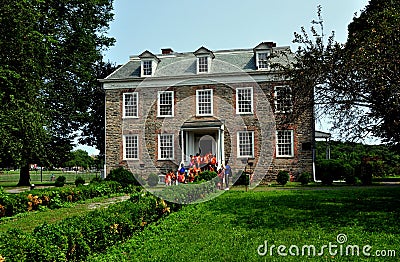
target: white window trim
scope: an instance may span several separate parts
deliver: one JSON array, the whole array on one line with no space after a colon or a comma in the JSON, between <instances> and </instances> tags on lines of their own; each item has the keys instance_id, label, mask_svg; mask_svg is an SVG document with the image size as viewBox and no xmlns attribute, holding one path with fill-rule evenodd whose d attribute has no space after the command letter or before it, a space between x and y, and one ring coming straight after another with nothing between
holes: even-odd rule
<instances>
[{"instance_id":1,"label":"white window trim","mask_svg":"<svg viewBox=\"0 0 400 262\"><path fill-rule=\"evenodd\" d=\"M213 89L199 89L197 90L196 91L196 116L213 116ZM211 113L209 114L200 114L199 111L199 92L201 92L202 91L210 91L211 93Z\"/></svg>"},{"instance_id":2,"label":"white window trim","mask_svg":"<svg viewBox=\"0 0 400 262\"><path fill-rule=\"evenodd\" d=\"M253 87L239 87L241 88L236 88L236 114L244 115L247 114L253 114L254 112L254 100ZM239 112L239 94L238 90L245 90L247 89L251 89L251 112Z\"/></svg>"},{"instance_id":3,"label":"white window trim","mask_svg":"<svg viewBox=\"0 0 400 262\"><path fill-rule=\"evenodd\" d=\"M131 135L123 135L123 160L139 160L139 136L135 134L134 135L130 134ZM128 137L136 137L137 141L137 146L136 151L137 151L136 153L138 157L136 158L127 158L126 155L126 138Z\"/></svg>"},{"instance_id":4,"label":"white window trim","mask_svg":"<svg viewBox=\"0 0 400 262\"><path fill-rule=\"evenodd\" d=\"M283 158L293 158L294 156L294 131L292 130L277 130L276 133L276 157ZM279 153L278 146L279 148L278 141L278 133L279 131L283 131L290 132L291 134L291 155L280 155Z\"/></svg>"},{"instance_id":5,"label":"white window trim","mask_svg":"<svg viewBox=\"0 0 400 262\"><path fill-rule=\"evenodd\" d=\"M157 117L167 118L168 117L174 117L174 112L175 108L174 107L174 101L175 97L174 96L174 91L158 91L157 102ZM160 112L160 95L164 93L171 93L172 95L172 110L171 115L161 115Z\"/></svg>"},{"instance_id":6,"label":"white window trim","mask_svg":"<svg viewBox=\"0 0 400 262\"><path fill-rule=\"evenodd\" d=\"M196 73L199 74L206 74L210 72L211 66L211 59L210 55L199 55L198 57L197 55L196 62L197 60L196 65L197 65L196 69ZM200 62L200 58L204 58L205 56L207 59L207 71L205 72L201 72L199 71L200 65L199 60Z\"/></svg>"},{"instance_id":7,"label":"white window trim","mask_svg":"<svg viewBox=\"0 0 400 262\"><path fill-rule=\"evenodd\" d=\"M127 93L123 93L123 118L139 118L139 111L138 113L139 107L139 97L138 92L129 92ZM131 95L136 96L137 105L136 106L136 116L126 116L125 99L126 95Z\"/></svg>"},{"instance_id":8,"label":"white window trim","mask_svg":"<svg viewBox=\"0 0 400 262\"><path fill-rule=\"evenodd\" d=\"M158 160L174 160L175 155L174 150L175 152L174 138L174 134L166 133L161 133L163 134L158 134L158 141L157 145L158 149ZM169 158L162 158L161 155L161 145L160 140L161 142L161 136L163 136L164 135L171 135L172 137L172 156Z\"/></svg>"},{"instance_id":9,"label":"white window trim","mask_svg":"<svg viewBox=\"0 0 400 262\"><path fill-rule=\"evenodd\" d=\"M286 85L282 85L280 86L275 86L274 89L274 99L275 113L291 113L293 110L292 94L292 90L290 86ZM278 97L277 88L281 88L279 87L288 87L290 90L290 95L291 105L290 109L285 111L286 110L278 110Z\"/></svg>"},{"instance_id":10,"label":"white window trim","mask_svg":"<svg viewBox=\"0 0 400 262\"><path fill-rule=\"evenodd\" d=\"M254 143L254 131L238 131L237 134L237 158L253 158L254 156L254 148L255 150ZM252 135L252 150L253 154L251 155L240 155L240 140L239 138L241 133L251 133Z\"/></svg>"},{"instance_id":11,"label":"white window trim","mask_svg":"<svg viewBox=\"0 0 400 262\"><path fill-rule=\"evenodd\" d=\"M263 71L268 70L270 70L270 63L268 63L268 67L266 68L260 68L259 63L260 65L259 61L260 62L259 58L259 54L267 54L267 57L270 57L271 52L269 51L257 51L256 54L256 66L257 70Z\"/></svg>"},{"instance_id":12,"label":"white window trim","mask_svg":"<svg viewBox=\"0 0 400 262\"><path fill-rule=\"evenodd\" d=\"M141 77L150 77L154 76L155 70L156 70L157 62L153 59L144 59L142 60L141 61ZM145 75L144 72L144 63L147 62L151 62L151 74L149 75Z\"/></svg>"}]
</instances>

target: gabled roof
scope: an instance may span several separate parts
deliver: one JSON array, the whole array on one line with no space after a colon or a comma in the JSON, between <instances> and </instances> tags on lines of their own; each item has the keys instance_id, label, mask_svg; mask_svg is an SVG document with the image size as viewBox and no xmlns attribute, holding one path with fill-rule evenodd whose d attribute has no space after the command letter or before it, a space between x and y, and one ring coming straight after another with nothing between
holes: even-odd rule
<instances>
[{"instance_id":1,"label":"gabled roof","mask_svg":"<svg viewBox=\"0 0 400 262\"><path fill-rule=\"evenodd\" d=\"M204 55L210 55L214 60L215 56L214 53L210 50L206 48L203 46L202 46L193 53L195 56Z\"/></svg>"},{"instance_id":2,"label":"gabled roof","mask_svg":"<svg viewBox=\"0 0 400 262\"><path fill-rule=\"evenodd\" d=\"M160 62L160 60L157 56L150 52L150 51L147 50L145 51L137 57L139 57L141 59L154 59L158 61L156 62Z\"/></svg>"},{"instance_id":3,"label":"gabled roof","mask_svg":"<svg viewBox=\"0 0 400 262\"><path fill-rule=\"evenodd\" d=\"M253 52L260 51L270 50L274 47L276 47L276 43L272 42L262 42L256 46L253 50L255 51Z\"/></svg>"}]
</instances>

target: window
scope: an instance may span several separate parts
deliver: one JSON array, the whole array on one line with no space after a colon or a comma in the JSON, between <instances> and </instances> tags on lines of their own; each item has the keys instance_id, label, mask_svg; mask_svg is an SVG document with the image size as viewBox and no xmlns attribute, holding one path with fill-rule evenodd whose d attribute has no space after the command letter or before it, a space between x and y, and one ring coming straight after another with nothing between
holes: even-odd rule
<instances>
[{"instance_id":1,"label":"window","mask_svg":"<svg viewBox=\"0 0 400 262\"><path fill-rule=\"evenodd\" d=\"M238 157L254 157L254 132L252 131L242 131L238 132L237 140L238 148Z\"/></svg>"},{"instance_id":2,"label":"window","mask_svg":"<svg viewBox=\"0 0 400 262\"><path fill-rule=\"evenodd\" d=\"M293 157L294 155L293 142L293 130L284 130L280 131L277 131L277 135L276 140L277 141L276 146L276 156L279 157Z\"/></svg>"},{"instance_id":3,"label":"window","mask_svg":"<svg viewBox=\"0 0 400 262\"><path fill-rule=\"evenodd\" d=\"M123 158L126 159L138 159L138 135L126 135L124 136L123 145Z\"/></svg>"},{"instance_id":4,"label":"window","mask_svg":"<svg viewBox=\"0 0 400 262\"><path fill-rule=\"evenodd\" d=\"M169 160L174 158L174 149L173 142L174 138L173 134L159 134L158 139L158 158L161 160Z\"/></svg>"},{"instance_id":5,"label":"window","mask_svg":"<svg viewBox=\"0 0 400 262\"><path fill-rule=\"evenodd\" d=\"M248 87L246 88L237 88L236 91L236 113L239 114L249 114L253 113L253 89L252 87Z\"/></svg>"},{"instance_id":6,"label":"window","mask_svg":"<svg viewBox=\"0 0 400 262\"><path fill-rule=\"evenodd\" d=\"M201 56L197 58L198 60L198 73L207 73L208 71L208 56Z\"/></svg>"},{"instance_id":7,"label":"window","mask_svg":"<svg viewBox=\"0 0 400 262\"><path fill-rule=\"evenodd\" d=\"M145 76L152 76L153 71L152 68L152 61L150 60L145 60L143 61L142 62L142 75Z\"/></svg>"},{"instance_id":8,"label":"window","mask_svg":"<svg viewBox=\"0 0 400 262\"><path fill-rule=\"evenodd\" d=\"M211 89L207 89L205 90L197 90L196 93L196 114L199 116L212 116L213 114L213 90Z\"/></svg>"},{"instance_id":9,"label":"window","mask_svg":"<svg viewBox=\"0 0 400 262\"><path fill-rule=\"evenodd\" d=\"M159 91L158 94L158 117L172 117L174 114L173 109L174 111L174 92L172 91Z\"/></svg>"},{"instance_id":10,"label":"window","mask_svg":"<svg viewBox=\"0 0 400 262\"><path fill-rule=\"evenodd\" d=\"M137 118L138 116L138 93L136 92L132 92L134 93L124 93L123 96L123 117L130 118Z\"/></svg>"},{"instance_id":11,"label":"window","mask_svg":"<svg viewBox=\"0 0 400 262\"><path fill-rule=\"evenodd\" d=\"M257 65L257 69L262 70L269 69L269 56L270 56L269 52L258 52L257 55L256 60Z\"/></svg>"},{"instance_id":12,"label":"window","mask_svg":"<svg viewBox=\"0 0 400 262\"><path fill-rule=\"evenodd\" d=\"M287 113L292 111L292 101L291 88L288 86L276 86L275 89L275 111L279 113Z\"/></svg>"}]
</instances>

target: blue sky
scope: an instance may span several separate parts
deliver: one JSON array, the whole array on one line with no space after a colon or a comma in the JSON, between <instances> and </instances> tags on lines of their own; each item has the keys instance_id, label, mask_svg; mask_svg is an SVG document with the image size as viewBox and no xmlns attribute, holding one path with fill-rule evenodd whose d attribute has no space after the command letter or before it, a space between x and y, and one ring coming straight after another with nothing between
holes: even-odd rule
<instances>
[{"instance_id":1,"label":"blue sky","mask_svg":"<svg viewBox=\"0 0 400 262\"><path fill-rule=\"evenodd\" d=\"M170 0L166 1L158 0L135 1L129 0L114 0L114 20L110 26L109 35L116 39L115 45L105 52L105 60L118 64L123 64L127 62L130 55L138 55L147 50L157 54L161 52L161 48L170 48L178 52L192 52L202 46L206 47L212 50L246 48L252 48L262 41L271 41L276 42L278 46L290 46L294 52L297 48L292 42L294 38L294 32L300 32L301 27L310 28L312 19L317 19L317 6L321 4L325 35L329 35L335 30L335 40L344 43L347 38L347 26L352 20L355 13L359 13L368 4L368 0L282 0L278 1L262 0L203 0L199 1L189 0ZM78 146L92 154L96 154L98 151L86 146ZM327 132L327 125L316 127Z\"/></svg>"}]
</instances>

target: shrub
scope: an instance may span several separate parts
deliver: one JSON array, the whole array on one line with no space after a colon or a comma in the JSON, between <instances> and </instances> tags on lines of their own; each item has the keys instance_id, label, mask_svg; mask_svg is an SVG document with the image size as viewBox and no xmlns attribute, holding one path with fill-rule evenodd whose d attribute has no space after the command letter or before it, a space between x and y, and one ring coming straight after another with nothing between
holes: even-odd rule
<instances>
[{"instance_id":1,"label":"shrub","mask_svg":"<svg viewBox=\"0 0 400 262\"><path fill-rule=\"evenodd\" d=\"M202 172L201 172L195 177L194 182L206 181L210 181L211 180L218 175L217 174L217 173L213 171L204 171Z\"/></svg>"},{"instance_id":2,"label":"shrub","mask_svg":"<svg viewBox=\"0 0 400 262\"><path fill-rule=\"evenodd\" d=\"M234 182L234 185L249 185L250 180L249 175L243 172L242 172L238 179Z\"/></svg>"},{"instance_id":3,"label":"shrub","mask_svg":"<svg viewBox=\"0 0 400 262\"><path fill-rule=\"evenodd\" d=\"M93 177L90 182L91 183L99 183L103 181L103 179L99 176L95 176L97 177Z\"/></svg>"},{"instance_id":4,"label":"shrub","mask_svg":"<svg viewBox=\"0 0 400 262\"><path fill-rule=\"evenodd\" d=\"M118 182L124 187L128 186L134 184L132 185L140 186L140 184L135 178L132 172L122 167L119 167L119 168L112 170L109 174L105 179L107 181L114 181Z\"/></svg>"},{"instance_id":5,"label":"shrub","mask_svg":"<svg viewBox=\"0 0 400 262\"><path fill-rule=\"evenodd\" d=\"M66 177L64 176L61 176L57 177L57 178L55 182L55 186L58 187L63 187L65 185L66 181Z\"/></svg>"},{"instance_id":6,"label":"shrub","mask_svg":"<svg viewBox=\"0 0 400 262\"><path fill-rule=\"evenodd\" d=\"M304 172L300 174L298 178L298 182L299 182L303 185L307 185L311 180L311 174L308 172Z\"/></svg>"},{"instance_id":7,"label":"shrub","mask_svg":"<svg viewBox=\"0 0 400 262\"><path fill-rule=\"evenodd\" d=\"M285 185L289 180L290 176L289 177L289 172L285 171L279 171L278 175L277 176L277 183L281 185Z\"/></svg>"},{"instance_id":8,"label":"shrub","mask_svg":"<svg viewBox=\"0 0 400 262\"><path fill-rule=\"evenodd\" d=\"M154 187L158 184L159 180L159 178L157 174L152 173L152 175L151 173L147 179L147 182L150 187Z\"/></svg>"},{"instance_id":9,"label":"shrub","mask_svg":"<svg viewBox=\"0 0 400 262\"><path fill-rule=\"evenodd\" d=\"M75 183L76 186L84 185L85 184L85 180L81 177L80 176L76 178Z\"/></svg>"}]
</instances>

